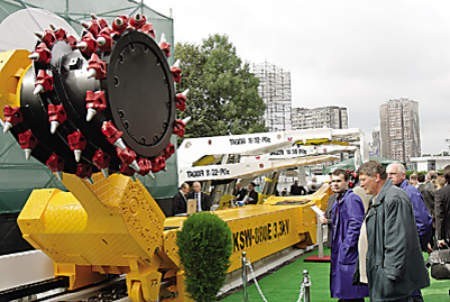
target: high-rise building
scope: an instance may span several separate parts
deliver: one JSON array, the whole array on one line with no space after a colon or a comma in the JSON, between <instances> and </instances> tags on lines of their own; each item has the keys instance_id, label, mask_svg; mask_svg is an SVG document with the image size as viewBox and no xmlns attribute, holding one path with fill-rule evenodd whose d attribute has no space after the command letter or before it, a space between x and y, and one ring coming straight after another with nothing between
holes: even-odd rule
<instances>
[{"instance_id":1,"label":"high-rise building","mask_svg":"<svg viewBox=\"0 0 450 302\"><path fill-rule=\"evenodd\" d=\"M409 163L411 157L417 157L421 155L421 145L419 119L418 102L405 98L401 98L399 99L392 99L380 106L380 125L381 147L381 152L382 156L388 158L404 162Z\"/></svg>"},{"instance_id":2,"label":"high-rise building","mask_svg":"<svg viewBox=\"0 0 450 302\"><path fill-rule=\"evenodd\" d=\"M310 109L306 108L292 108L292 129L301 129L320 128L324 128L343 129L348 128L348 115L347 108L343 107L332 106L323 107Z\"/></svg>"},{"instance_id":3,"label":"high-rise building","mask_svg":"<svg viewBox=\"0 0 450 302\"><path fill-rule=\"evenodd\" d=\"M292 105L291 92L291 83L290 72L285 71L281 68L267 62L260 64L254 64L252 67L252 71L260 81L258 92L266 106L265 117L265 124L268 131L279 131L291 129L291 109Z\"/></svg>"},{"instance_id":4,"label":"high-rise building","mask_svg":"<svg viewBox=\"0 0 450 302\"><path fill-rule=\"evenodd\" d=\"M369 154L370 156L379 157L381 154L381 145L380 130L378 129L374 129L372 132L372 140L369 144Z\"/></svg>"}]
</instances>

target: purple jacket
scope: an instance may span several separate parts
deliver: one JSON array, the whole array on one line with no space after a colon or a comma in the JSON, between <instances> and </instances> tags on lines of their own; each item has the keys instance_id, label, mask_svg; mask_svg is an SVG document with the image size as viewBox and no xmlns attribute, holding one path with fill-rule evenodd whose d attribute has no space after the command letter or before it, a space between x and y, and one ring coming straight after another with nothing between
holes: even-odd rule
<instances>
[{"instance_id":1,"label":"purple jacket","mask_svg":"<svg viewBox=\"0 0 450 302\"><path fill-rule=\"evenodd\" d=\"M356 299L368 296L368 286L352 285L353 275L358 264L358 242L360 230L364 216L364 208L360 197L354 194L352 190L347 190L344 195L337 198L332 207L331 213L332 225L331 259L330 286L331 296L335 298L346 299Z\"/></svg>"},{"instance_id":2,"label":"purple jacket","mask_svg":"<svg viewBox=\"0 0 450 302\"><path fill-rule=\"evenodd\" d=\"M418 189L408 183L406 179L398 186L406 192L412 204L417 229L422 245L424 240L428 240L426 239L431 235L432 229L432 218L428 210L425 205L422 195Z\"/></svg>"}]
</instances>

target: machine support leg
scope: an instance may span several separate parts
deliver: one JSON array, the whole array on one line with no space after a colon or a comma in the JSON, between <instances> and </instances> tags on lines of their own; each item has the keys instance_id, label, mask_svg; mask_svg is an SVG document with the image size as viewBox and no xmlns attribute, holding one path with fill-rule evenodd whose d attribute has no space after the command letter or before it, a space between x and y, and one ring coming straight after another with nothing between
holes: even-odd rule
<instances>
[{"instance_id":1,"label":"machine support leg","mask_svg":"<svg viewBox=\"0 0 450 302\"><path fill-rule=\"evenodd\" d=\"M323 226L321 222L320 221L320 217L321 216L317 215L317 222L318 220L317 227L317 234L318 250L318 254L319 258L323 258L324 254L323 243Z\"/></svg>"},{"instance_id":2,"label":"machine support leg","mask_svg":"<svg viewBox=\"0 0 450 302\"><path fill-rule=\"evenodd\" d=\"M246 252L244 251L243 250L241 259L242 261L242 277L243 295L243 300L244 302L248 302L248 295L247 282L248 278L247 271L247 267Z\"/></svg>"}]
</instances>

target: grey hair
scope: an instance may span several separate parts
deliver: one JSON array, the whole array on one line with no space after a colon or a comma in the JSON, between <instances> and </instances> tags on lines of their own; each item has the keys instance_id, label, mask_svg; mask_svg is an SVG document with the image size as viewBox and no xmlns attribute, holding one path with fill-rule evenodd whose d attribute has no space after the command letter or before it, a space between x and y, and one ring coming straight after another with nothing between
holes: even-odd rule
<instances>
[{"instance_id":1,"label":"grey hair","mask_svg":"<svg viewBox=\"0 0 450 302\"><path fill-rule=\"evenodd\" d=\"M399 172L405 174L406 172L406 170L403 164L399 162L396 162L389 164L386 169L386 170L390 170L388 169L395 167L398 173Z\"/></svg>"}]
</instances>

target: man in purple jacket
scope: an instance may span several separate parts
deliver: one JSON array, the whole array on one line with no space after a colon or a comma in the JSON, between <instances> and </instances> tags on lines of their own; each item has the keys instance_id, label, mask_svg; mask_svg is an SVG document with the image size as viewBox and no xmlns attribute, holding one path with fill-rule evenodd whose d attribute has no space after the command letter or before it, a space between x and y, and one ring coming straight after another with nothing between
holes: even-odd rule
<instances>
[{"instance_id":1,"label":"man in purple jacket","mask_svg":"<svg viewBox=\"0 0 450 302\"><path fill-rule=\"evenodd\" d=\"M364 297L368 296L368 287L364 285L352 285L353 276L358 262L358 241L360 230L364 216L364 208L360 197L353 193L353 191L348 189L348 185L349 175L343 170L337 169L332 173L331 186L333 192L337 194L337 198L333 204L331 211L332 228L331 251L331 261L330 284L331 297L340 299L338 301L364 301ZM322 218L321 223L328 223L326 218Z\"/></svg>"},{"instance_id":2,"label":"man in purple jacket","mask_svg":"<svg viewBox=\"0 0 450 302\"><path fill-rule=\"evenodd\" d=\"M432 218L427 209L420 191L406 181L406 170L402 163L392 163L386 167L387 177L391 180L393 184L402 189L406 192L412 204L416 224L417 232L419 236L420 245L422 250L426 252L427 245L430 241L432 234ZM422 295L420 289L412 293L413 302L423 301Z\"/></svg>"},{"instance_id":3,"label":"man in purple jacket","mask_svg":"<svg viewBox=\"0 0 450 302\"><path fill-rule=\"evenodd\" d=\"M406 171L404 166L400 163L393 163L387 166L386 170L388 178L391 179L392 183L406 192L412 204L417 230L419 237L422 250L426 252L427 245L430 241L432 233L432 218L427 208L423 199L422 195L418 189L408 183L406 179Z\"/></svg>"}]
</instances>

